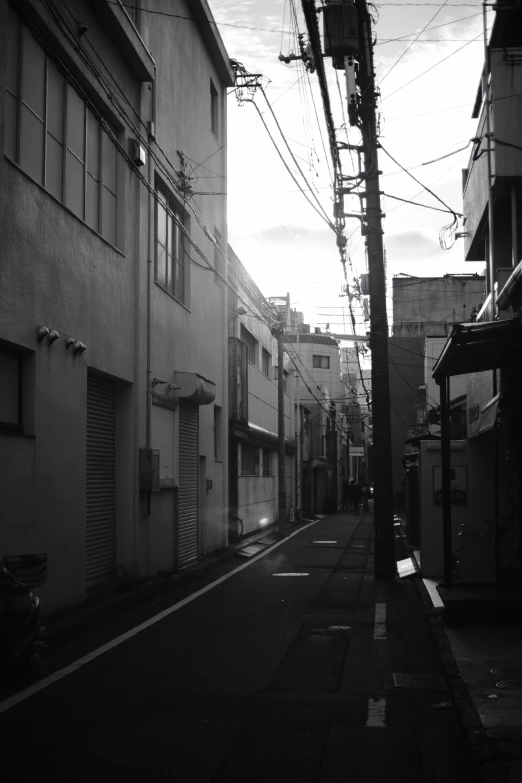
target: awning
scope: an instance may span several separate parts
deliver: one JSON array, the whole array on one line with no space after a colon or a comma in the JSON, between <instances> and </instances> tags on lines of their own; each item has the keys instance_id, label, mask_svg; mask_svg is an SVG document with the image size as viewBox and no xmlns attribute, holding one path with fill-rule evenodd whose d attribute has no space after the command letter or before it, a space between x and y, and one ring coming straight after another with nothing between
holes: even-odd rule
<instances>
[{"instance_id":1,"label":"awning","mask_svg":"<svg viewBox=\"0 0 522 783\"><path fill-rule=\"evenodd\" d=\"M174 383L179 387L176 391L176 399L182 398L196 405L206 405L214 402L216 391L216 384L212 381L205 378L196 373L180 372L174 372Z\"/></svg>"},{"instance_id":2,"label":"awning","mask_svg":"<svg viewBox=\"0 0 522 783\"><path fill-rule=\"evenodd\" d=\"M478 431L479 435L492 429L497 421L498 410L502 395L498 394L490 400L481 410Z\"/></svg>"},{"instance_id":3,"label":"awning","mask_svg":"<svg viewBox=\"0 0 522 783\"><path fill-rule=\"evenodd\" d=\"M522 326L518 318L507 320L473 323L454 323L441 354L433 369L432 377L440 384L442 377L447 377L496 369L501 367L513 360L513 350L522 348Z\"/></svg>"}]
</instances>

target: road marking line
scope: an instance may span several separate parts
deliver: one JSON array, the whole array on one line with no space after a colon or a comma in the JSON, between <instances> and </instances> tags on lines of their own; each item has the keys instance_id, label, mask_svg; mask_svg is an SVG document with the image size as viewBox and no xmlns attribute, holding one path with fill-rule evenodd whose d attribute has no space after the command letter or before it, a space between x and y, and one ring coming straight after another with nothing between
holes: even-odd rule
<instances>
[{"instance_id":1,"label":"road marking line","mask_svg":"<svg viewBox=\"0 0 522 783\"><path fill-rule=\"evenodd\" d=\"M296 573L298 572L290 572L286 573L273 573L272 576L279 577L294 577L309 576L309 573L302 572Z\"/></svg>"},{"instance_id":2,"label":"road marking line","mask_svg":"<svg viewBox=\"0 0 522 783\"><path fill-rule=\"evenodd\" d=\"M322 541L316 540L318 541L313 541L313 544L333 544L338 542L336 541Z\"/></svg>"},{"instance_id":3,"label":"road marking line","mask_svg":"<svg viewBox=\"0 0 522 783\"><path fill-rule=\"evenodd\" d=\"M386 604L377 602L375 606L374 633L373 639L386 639Z\"/></svg>"},{"instance_id":4,"label":"road marking line","mask_svg":"<svg viewBox=\"0 0 522 783\"><path fill-rule=\"evenodd\" d=\"M65 667L44 678L37 683L0 702L0 715L6 711L62 679L68 675L75 672L92 661L178 610L259 560L309 527L318 523L322 519L317 519L292 533L284 539L269 547L263 552L249 560L232 571L220 577L213 582L145 621L139 625L127 631L109 642L94 650Z\"/></svg>"},{"instance_id":5,"label":"road marking line","mask_svg":"<svg viewBox=\"0 0 522 783\"><path fill-rule=\"evenodd\" d=\"M368 701L368 715L366 723L366 727L386 728L386 700L383 698L376 700L370 698Z\"/></svg>"}]
</instances>

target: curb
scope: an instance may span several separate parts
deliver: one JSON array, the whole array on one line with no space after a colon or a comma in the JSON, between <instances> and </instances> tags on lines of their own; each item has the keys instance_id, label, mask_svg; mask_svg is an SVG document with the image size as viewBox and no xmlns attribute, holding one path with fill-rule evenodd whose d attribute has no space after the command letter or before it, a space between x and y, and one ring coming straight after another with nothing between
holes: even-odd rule
<instances>
[{"instance_id":1,"label":"curb","mask_svg":"<svg viewBox=\"0 0 522 783\"><path fill-rule=\"evenodd\" d=\"M431 598L418 570L413 578L435 646L440 657L444 678L460 724L462 729L474 772L478 783L505 783L508 779L508 770L496 760L492 745L459 668L444 627L443 615L433 609ZM402 528L400 528L401 540L407 555L415 559L408 550Z\"/></svg>"}]
</instances>

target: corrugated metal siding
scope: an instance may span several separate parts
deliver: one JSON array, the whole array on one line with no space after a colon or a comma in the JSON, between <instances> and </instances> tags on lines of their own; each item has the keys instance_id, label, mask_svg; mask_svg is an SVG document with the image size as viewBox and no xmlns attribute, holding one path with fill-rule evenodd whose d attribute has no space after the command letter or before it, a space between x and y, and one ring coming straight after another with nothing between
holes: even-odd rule
<instances>
[{"instance_id":1,"label":"corrugated metal siding","mask_svg":"<svg viewBox=\"0 0 522 783\"><path fill-rule=\"evenodd\" d=\"M86 581L88 589L110 580L115 570L115 389L111 382L93 375L88 375L87 384L87 446L86 461L87 465L86 486Z\"/></svg>"},{"instance_id":2,"label":"corrugated metal siding","mask_svg":"<svg viewBox=\"0 0 522 783\"><path fill-rule=\"evenodd\" d=\"M179 413L179 484L178 517L178 567L182 568L196 560L199 554L199 535L198 502L199 486L198 482L199 438L199 407L180 402Z\"/></svg>"}]
</instances>

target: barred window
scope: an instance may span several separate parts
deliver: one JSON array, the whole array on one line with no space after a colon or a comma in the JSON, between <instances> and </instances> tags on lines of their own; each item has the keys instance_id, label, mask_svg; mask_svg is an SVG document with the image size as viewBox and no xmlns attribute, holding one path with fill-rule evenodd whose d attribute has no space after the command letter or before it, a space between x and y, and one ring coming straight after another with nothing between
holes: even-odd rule
<instances>
[{"instance_id":1,"label":"barred window","mask_svg":"<svg viewBox=\"0 0 522 783\"><path fill-rule=\"evenodd\" d=\"M262 458L263 462L262 464L263 476L271 476L272 472L271 468L272 462L271 455L272 457L271 451L267 449L262 449Z\"/></svg>"},{"instance_id":2,"label":"barred window","mask_svg":"<svg viewBox=\"0 0 522 783\"><path fill-rule=\"evenodd\" d=\"M115 146L106 130L25 26L21 22L13 9L9 9L6 97L5 139L4 152L39 184L112 244L117 244L117 154Z\"/></svg>"},{"instance_id":3,"label":"barred window","mask_svg":"<svg viewBox=\"0 0 522 783\"><path fill-rule=\"evenodd\" d=\"M248 444L243 444L241 448L241 471L242 475L258 475L259 471L259 448Z\"/></svg>"}]
</instances>

